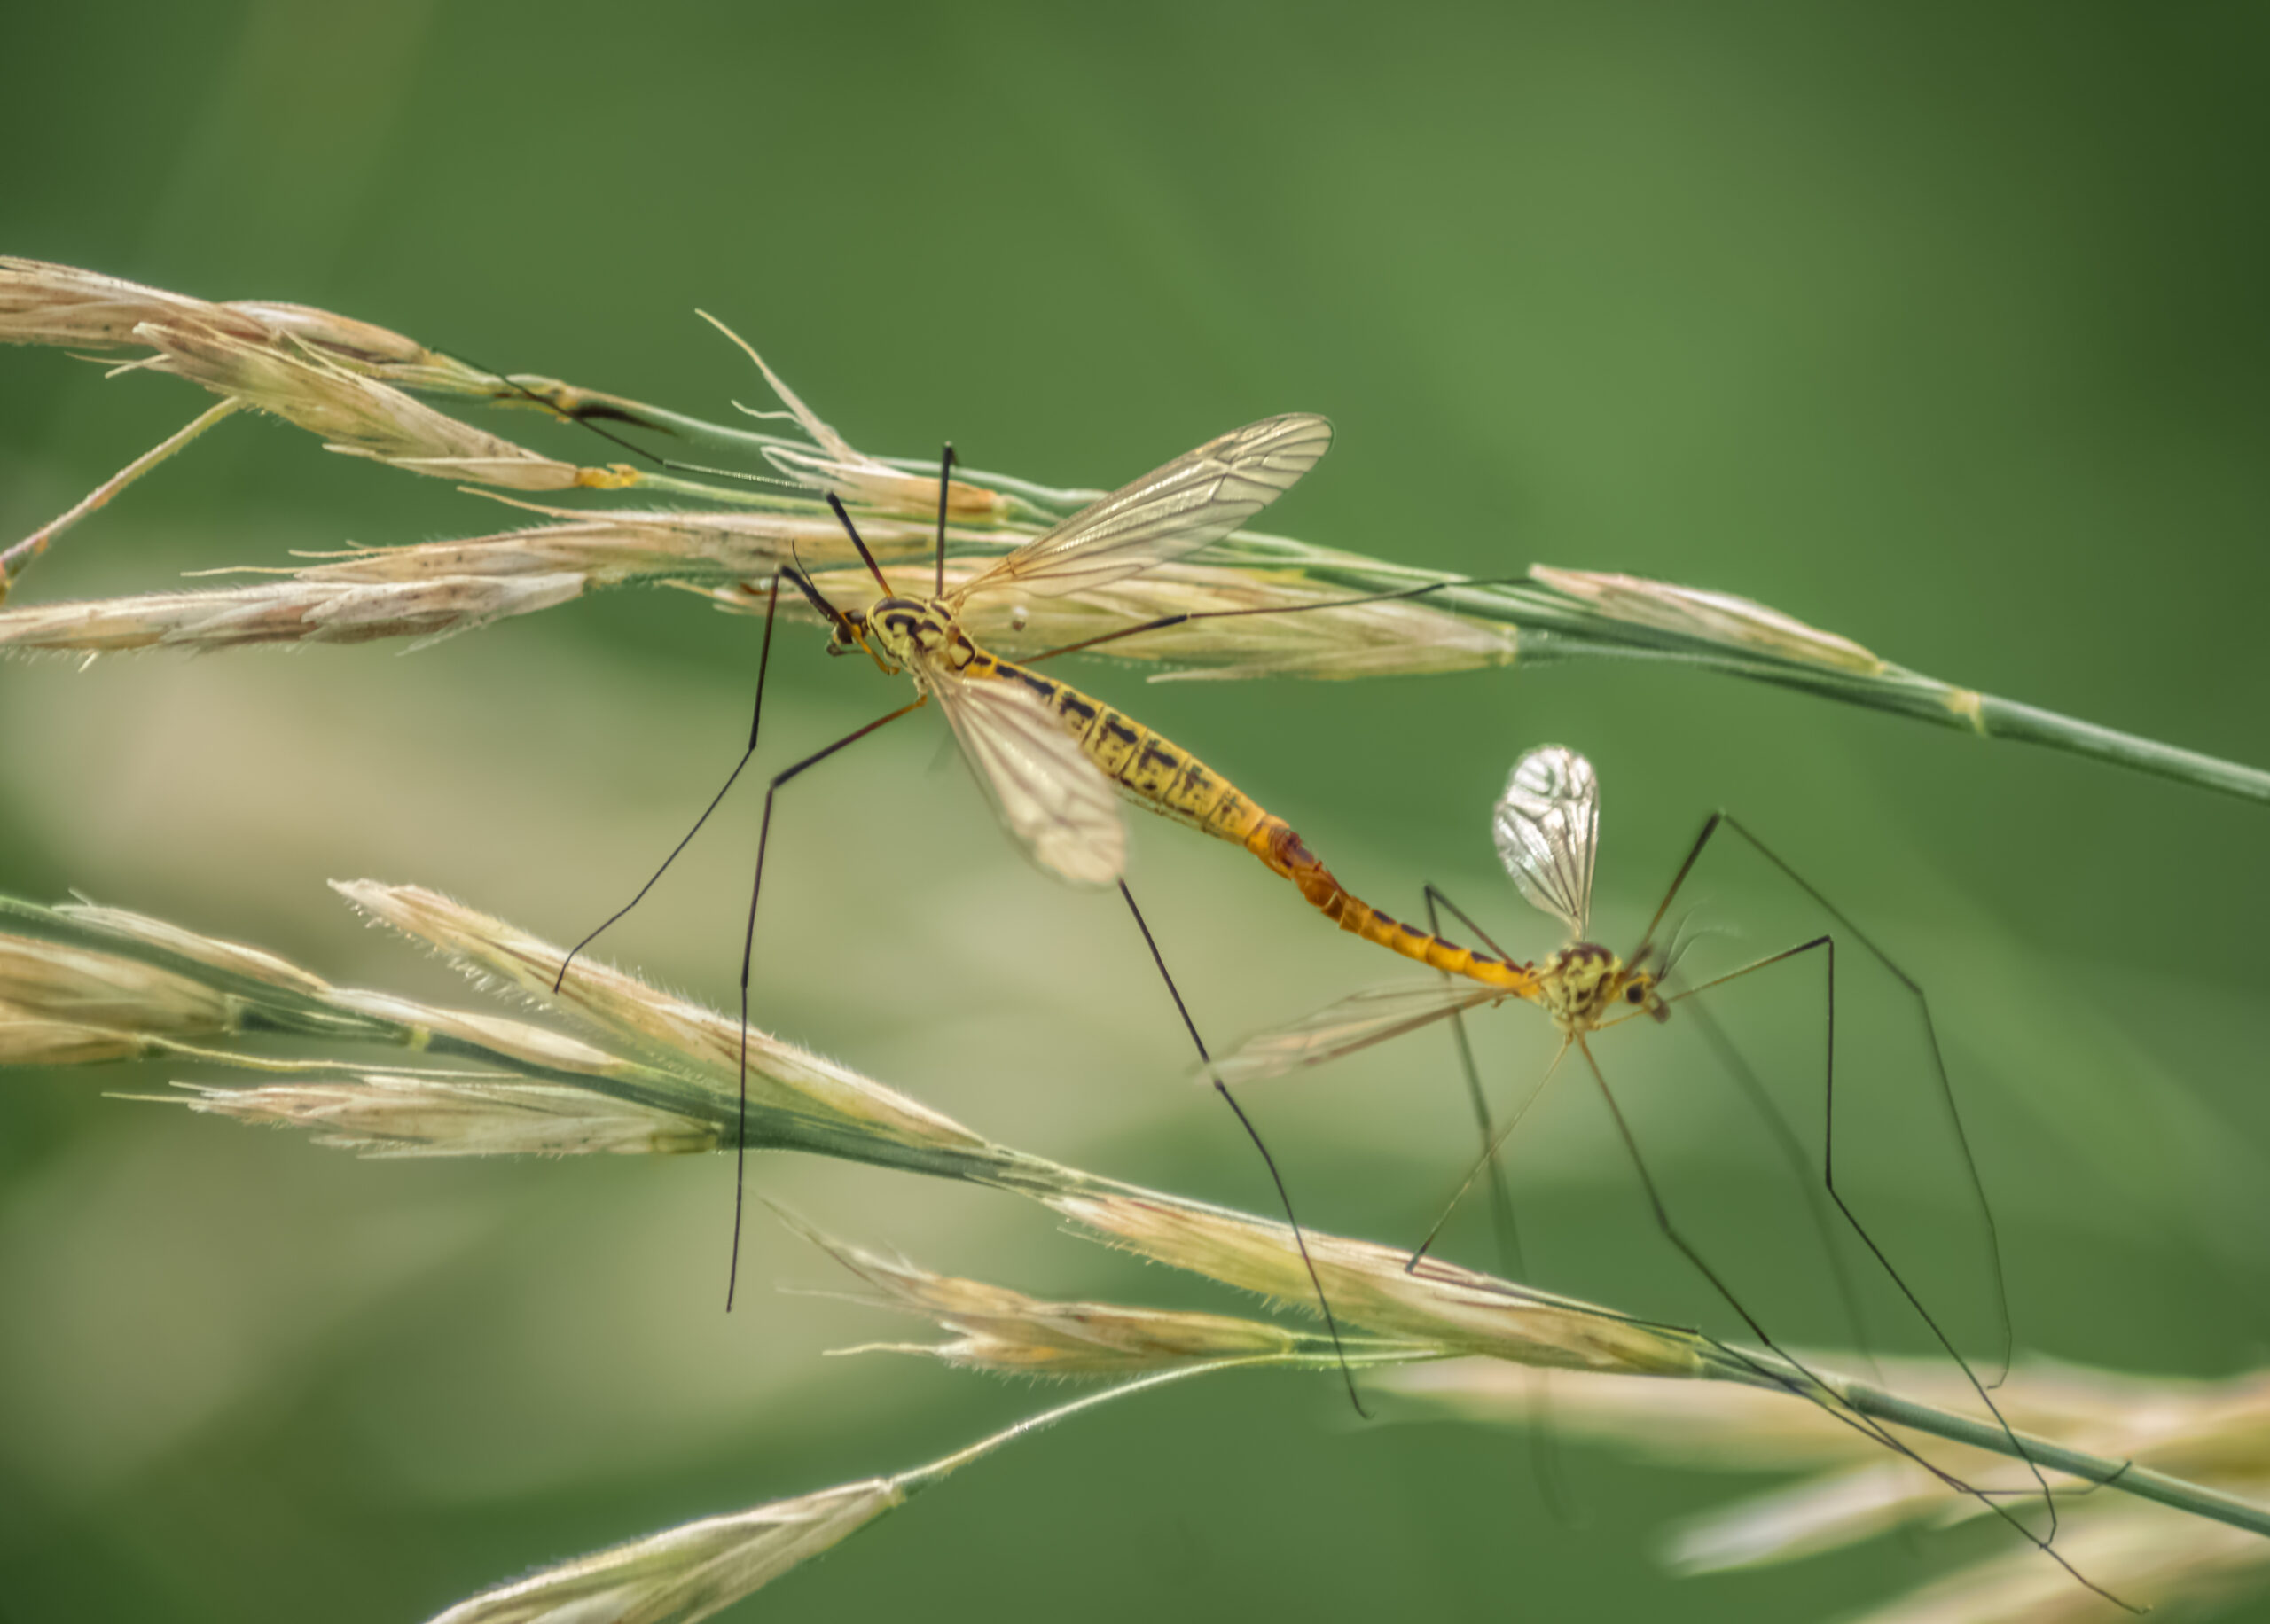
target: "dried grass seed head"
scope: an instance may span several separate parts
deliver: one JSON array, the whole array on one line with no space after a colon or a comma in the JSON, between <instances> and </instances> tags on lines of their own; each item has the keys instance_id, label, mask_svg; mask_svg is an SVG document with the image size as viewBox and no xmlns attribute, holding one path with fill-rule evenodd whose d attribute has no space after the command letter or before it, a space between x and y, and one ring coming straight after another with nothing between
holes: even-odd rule
<instances>
[{"instance_id":1,"label":"dried grass seed head","mask_svg":"<svg viewBox=\"0 0 2270 1624\"><path fill-rule=\"evenodd\" d=\"M224 1033L235 1029L243 1016L243 1002L188 978L133 959L32 937L0 935L0 1001L29 1018L78 1027L106 1028L116 1032L179 1036Z\"/></svg>"},{"instance_id":2,"label":"dried grass seed head","mask_svg":"<svg viewBox=\"0 0 2270 1624\"><path fill-rule=\"evenodd\" d=\"M372 1072L348 1079L272 1084L246 1089L183 1083L192 1094L183 1102L192 1111L258 1123L313 1130L317 1144L355 1151L370 1159L471 1156L693 1153L715 1149L719 1136L714 1126L585 1089L509 1078L455 1077Z\"/></svg>"},{"instance_id":3,"label":"dried grass seed head","mask_svg":"<svg viewBox=\"0 0 2270 1624\"><path fill-rule=\"evenodd\" d=\"M329 449L419 472L531 490L566 490L584 482L578 465L550 459L451 418L386 384L352 371L299 341L269 332L250 336L209 322L177 320L140 323L132 336L157 352L132 367L171 373L278 417L322 438Z\"/></svg>"},{"instance_id":4,"label":"dried grass seed head","mask_svg":"<svg viewBox=\"0 0 2270 1624\"><path fill-rule=\"evenodd\" d=\"M58 905L54 913L110 935L140 943L233 975L268 983L285 990L322 998L333 991L329 982L265 950L228 940L209 936L139 913L89 903Z\"/></svg>"},{"instance_id":5,"label":"dried grass seed head","mask_svg":"<svg viewBox=\"0 0 2270 1624\"><path fill-rule=\"evenodd\" d=\"M1533 579L1563 595L1591 605L1609 618L1785 659L1870 676L1890 671L1889 663L1853 641L1811 626L1777 610L1734 594L1681 586L1632 575L1534 566L1529 573Z\"/></svg>"},{"instance_id":6,"label":"dried grass seed head","mask_svg":"<svg viewBox=\"0 0 2270 1624\"><path fill-rule=\"evenodd\" d=\"M936 517L939 496L937 475L908 472L862 453L791 390L747 340L706 310L696 312L748 356L792 418L818 449L809 453L784 447L766 446L762 453L774 467L794 482L817 490L834 492L849 504L917 517ZM1014 505L1007 498L984 488L949 479L945 493L946 517L963 522L991 522L1006 516ZM750 412L759 418L781 416L778 413Z\"/></svg>"},{"instance_id":7,"label":"dried grass seed head","mask_svg":"<svg viewBox=\"0 0 2270 1624\"><path fill-rule=\"evenodd\" d=\"M737 1020L661 991L596 961L578 959L556 995L552 988L566 955L559 948L422 887L333 881L336 889L365 914L432 946L476 972L494 976L539 1003L580 1019L598 1034L702 1084L715 1107L730 1113L740 1080L743 1031ZM771 1112L818 1121L832 1128L925 1151L984 1155L994 1147L951 1120L857 1074L751 1027L747 1032L748 1105L752 1124Z\"/></svg>"},{"instance_id":8,"label":"dried grass seed head","mask_svg":"<svg viewBox=\"0 0 2270 1624\"><path fill-rule=\"evenodd\" d=\"M0 651L95 654L166 648L195 653L266 644L350 644L407 637L415 648L513 615L537 612L581 597L587 584L581 574L559 574L505 578L450 577L371 584L301 579L222 589L16 606L0 610Z\"/></svg>"},{"instance_id":9,"label":"dried grass seed head","mask_svg":"<svg viewBox=\"0 0 2270 1624\"><path fill-rule=\"evenodd\" d=\"M0 342L112 349L133 342L134 329L145 322L210 318L214 308L204 301L78 268L18 257L0 257Z\"/></svg>"},{"instance_id":10,"label":"dried grass seed head","mask_svg":"<svg viewBox=\"0 0 2270 1624\"><path fill-rule=\"evenodd\" d=\"M105 1063L147 1057L155 1046L152 1040L134 1033L61 1020L38 1010L0 1000L0 1066L63 1066Z\"/></svg>"},{"instance_id":11,"label":"dried grass seed head","mask_svg":"<svg viewBox=\"0 0 2270 1624\"><path fill-rule=\"evenodd\" d=\"M784 1223L837 1260L876 1292L851 1300L929 1319L959 1339L943 1344L881 1344L843 1352L890 1351L920 1354L955 1365L1002 1374L1084 1378L1137 1375L1189 1364L1331 1356L1331 1342L1263 1322L1209 1314L1136 1308L1092 1302L1044 1300L983 1282L937 1274L901 1258L889 1257L832 1238L776 1205L774 1210Z\"/></svg>"},{"instance_id":12,"label":"dried grass seed head","mask_svg":"<svg viewBox=\"0 0 2270 1624\"><path fill-rule=\"evenodd\" d=\"M826 1550L905 1502L909 1490L895 1479L874 1479L775 1502L740 1513L696 1521L562 1564L460 1602L428 1621L433 1624L695 1624Z\"/></svg>"},{"instance_id":13,"label":"dried grass seed head","mask_svg":"<svg viewBox=\"0 0 2270 1624\"><path fill-rule=\"evenodd\" d=\"M1406 1271L1407 1253L1303 1229L1307 1258L1338 1320L1393 1337L1537 1366L1691 1378L1707 1373L1706 1345L1691 1334L1654 1327L1585 1305L1534 1292L1429 1258ZM1299 1245L1285 1225L1191 1204L1168 1204L1131 1194L1055 1196L1047 1203L1061 1214L1142 1255L1220 1280L1288 1305L1312 1305L1314 1293Z\"/></svg>"}]
</instances>

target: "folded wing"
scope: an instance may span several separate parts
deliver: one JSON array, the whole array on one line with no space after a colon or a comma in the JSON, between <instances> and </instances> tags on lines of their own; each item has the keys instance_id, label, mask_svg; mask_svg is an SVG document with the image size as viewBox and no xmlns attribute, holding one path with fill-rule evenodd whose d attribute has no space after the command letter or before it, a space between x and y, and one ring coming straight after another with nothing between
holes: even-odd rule
<instances>
[{"instance_id":1,"label":"folded wing","mask_svg":"<svg viewBox=\"0 0 2270 1624\"><path fill-rule=\"evenodd\" d=\"M1561 919L1577 940L1585 935L1598 832L1598 784L1588 760L1565 746L1549 746L1530 751L1518 761L1494 814L1493 831L1501 861L1531 905Z\"/></svg>"},{"instance_id":2,"label":"folded wing","mask_svg":"<svg viewBox=\"0 0 2270 1624\"><path fill-rule=\"evenodd\" d=\"M933 670L926 684L937 697L966 757L1004 826L1039 866L1074 884L1105 886L1119 879L1124 870L1126 833L1116 795L1105 774L1084 754L1053 710L1029 691L1000 680L972 679Z\"/></svg>"},{"instance_id":3,"label":"folded wing","mask_svg":"<svg viewBox=\"0 0 2270 1624\"><path fill-rule=\"evenodd\" d=\"M1041 597L1097 589L1211 543L1240 527L1309 472L1331 444L1330 422L1314 414L1288 414L1248 425L1206 443L1066 519L1007 556L955 595L956 602L977 593L1015 587Z\"/></svg>"},{"instance_id":4,"label":"folded wing","mask_svg":"<svg viewBox=\"0 0 2270 1624\"><path fill-rule=\"evenodd\" d=\"M1289 1025L1257 1035L1214 1065L1214 1071L1225 1083L1238 1084L1322 1064L1469 1009L1494 1003L1510 995L1505 989L1445 981L1405 983L1361 991Z\"/></svg>"}]
</instances>

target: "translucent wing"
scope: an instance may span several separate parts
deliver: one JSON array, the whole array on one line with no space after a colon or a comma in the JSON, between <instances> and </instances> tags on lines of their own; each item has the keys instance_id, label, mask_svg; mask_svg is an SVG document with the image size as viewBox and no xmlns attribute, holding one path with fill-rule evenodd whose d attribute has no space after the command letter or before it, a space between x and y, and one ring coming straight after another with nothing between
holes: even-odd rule
<instances>
[{"instance_id":1,"label":"translucent wing","mask_svg":"<svg viewBox=\"0 0 2270 1624\"><path fill-rule=\"evenodd\" d=\"M1036 595L1053 596L1100 587L1207 545L1240 527L1307 472L1330 446L1332 430L1327 419L1311 414L1288 414L1253 423L1209 441L1068 519L1007 556L955 595L957 601L976 592L1018 587Z\"/></svg>"},{"instance_id":2,"label":"translucent wing","mask_svg":"<svg viewBox=\"0 0 2270 1624\"><path fill-rule=\"evenodd\" d=\"M1548 746L1530 751L1518 761L1494 814L1494 835L1501 860L1531 905L1562 920L1576 939L1585 936L1598 830L1598 784L1589 761L1564 746Z\"/></svg>"},{"instance_id":3,"label":"translucent wing","mask_svg":"<svg viewBox=\"0 0 2270 1624\"><path fill-rule=\"evenodd\" d=\"M1082 753L1054 712L1029 691L1005 681L971 678L926 667L924 685L936 695L963 752L1004 825L1039 866L1076 885L1107 885L1123 872L1126 835L1116 796L1104 773Z\"/></svg>"},{"instance_id":4,"label":"translucent wing","mask_svg":"<svg viewBox=\"0 0 2270 1624\"><path fill-rule=\"evenodd\" d=\"M1463 1011L1499 1001L1511 994L1468 981L1401 983L1359 992L1289 1025L1256 1035L1216 1064L1214 1069L1225 1083L1240 1083L1322 1064Z\"/></svg>"}]
</instances>

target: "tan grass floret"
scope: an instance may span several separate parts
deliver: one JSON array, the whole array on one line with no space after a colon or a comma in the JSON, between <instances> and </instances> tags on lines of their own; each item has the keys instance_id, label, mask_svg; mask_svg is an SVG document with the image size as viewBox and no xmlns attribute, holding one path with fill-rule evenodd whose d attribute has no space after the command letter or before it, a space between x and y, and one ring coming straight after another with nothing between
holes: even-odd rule
<instances>
[{"instance_id":1,"label":"tan grass floret","mask_svg":"<svg viewBox=\"0 0 2270 1624\"><path fill-rule=\"evenodd\" d=\"M774 1502L732 1515L701 1519L589 1555L463 1601L431 1620L431 1624L694 1624L827 1550L905 1502L911 1488L899 1478L877 1478Z\"/></svg>"},{"instance_id":2,"label":"tan grass floret","mask_svg":"<svg viewBox=\"0 0 2270 1624\"><path fill-rule=\"evenodd\" d=\"M1233 1362L1327 1363L1335 1357L1331 1340L1265 1322L1215 1314L1130 1308L1100 1302L1045 1300L984 1282L936 1274L899 1257L889 1257L834 1239L776 1206L779 1219L873 1287L875 1294L851 1300L931 1320L958 1339L943 1344L870 1344L841 1352L888 1351L923 1355L956 1366L1006 1375L1079 1378L1132 1375L1194 1364ZM1365 1345L1352 1352L1405 1358L1434 1356L1439 1350L1427 1344Z\"/></svg>"},{"instance_id":3,"label":"tan grass floret","mask_svg":"<svg viewBox=\"0 0 2270 1624\"><path fill-rule=\"evenodd\" d=\"M16 936L0 936L0 1002L51 1022L144 1035L179 1035L219 1034L234 1029L242 1016L242 1002L184 976L130 958Z\"/></svg>"},{"instance_id":4,"label":"tan grass floret","mask_svg":"<svg viewBox=\"0 0 2270 1624\"><path fill-rule=\"evenodd\" d=\"M1385 1334L1424 1342L1451 1352L1476 1352L1527 1365L1692 1378L1710 1372L1702 1340L1689 1333L1646 1324L1593 1307L1548 1296L1429 1258L1406 1270L1407 1252L1304 1229L1307 1253L1336 1316ZM1282 1224L1189 1203L1164 1202L1135 1193L1053 1198L1047 1204L1090 1229L1152 1259L1200 1273L1288 1305L1312 1302L1308 1278L1291 1231Z\"/></svg>"},{"instance_id":5,"label":"tan grass floret","mask_svg":"<svg viewBox=\"0 0 2270 1624\"><path fill-rule=\"evenodd\" d=\"M1811 626L1764 605L1731 593L1687 587L1627 574L1567 569L1539 565L1530 569L1531 578L1574 599L1591 604L1612 618L1691 636L1704 640L1863 675L1876 675L1890 670L1890 664L1853 641Z\"/></svg>"},{"instance_id":6,"label":"tan grass floret","mask_svg":"<svg viewBox=\"0 0 2270 1624\"><path fill-rule=\"evenodd\" d=\"M251 1089L191 1085L190 1110L246 1121L312 1130L315 1144L354 1151L369 1159L588 1154L679 1154L712 1150L719 1138L714 1126L574 1086L498 1078L368 1071L341 1080L270 1084Z\"/></svg>"},{"instance_id":7,"label":"tan grass floret","mask_svg":"<svg viewBox=\"0 0 2270 1624\"><path fill-rule=\"evenodd\" d=\"M715 1099L730 1101L741 1076L740 1056L746 1042L750 1112L758 1123L767 1113L818 1117L865 1134L932 1151L982 1152L992 1148L979 1136L903 1095L751 1026L745 1033L736 1019L680 999L599 963L579 959L557 995L551 990L565 956L559 948L425 888L360 881L334 883L334 888L366 914L442 951L469 969L497 980L581 1022L595 1035L614 1040L707 1086Z\"/></svg>"},{"instance_id":8,"label":"tan grass floret","mask_svg":"<svg viewBox=\"0 0 2270 1624\"><path fill-rule=\"evenodd\" d=\"M327 449L377 460L412 472L531 490L561 490L589 482L576 465L548 458L451 418L402 392L325 358L296 340L271 336L252 339L205 324L147 322L136 326L132 335L156 353L130 367L170 373L294 424L325 441Z\"/></svg>"}]
</instances>

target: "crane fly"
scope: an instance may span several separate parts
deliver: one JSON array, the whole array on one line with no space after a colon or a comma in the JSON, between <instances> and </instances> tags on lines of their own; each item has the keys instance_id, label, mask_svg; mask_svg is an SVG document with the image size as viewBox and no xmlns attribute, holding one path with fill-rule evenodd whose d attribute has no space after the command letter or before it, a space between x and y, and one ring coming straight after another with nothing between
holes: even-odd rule
<instances>
[{"instance_id":1,"label":"crane fly","mask_svg":"<svg viewBox=\"0 0 2270 1624\"><path fill-rule=\"evenodd\" d=\"M915 699L774 775L766 790L741 971L741 1015L745 1032L754 936L774 800L781 788L814 765L935 699L1003 827L1037 866L1076 886L1115 886L1134 917L1203 1063L1211 1059L1124 878L1126 836L1117 801L1122 797L1252 852L1343 928L1429 963L1484 977L1499 971L1465 949L1403 925L1352 898L1292 830L1191 754L1112 707L978 645L961 626L962 611L985 596L1009 591L1045 597L1095 589L1196 550L1233 532L1295 483L1330 447L1330 423L1311 413L1264 418L1210 441L1055 525L950 591L943 584L945 511L952 449L941 457L936 592L926 598L896 592L834 493L827 498L881 595L867 606L838 607L796 566L781 566L771 582L749 746L721 790L661 868L665 870L715 809L755 752L779 592L784 579L831 625L830 652L865 652L881 672L912 678ZM1243 1109L1217 1079L1215 1085L1266 1161L1297 1241L1301 1236L1282 1178ZM559 977L585 945L639 901L661 876L660 869L633 899L570 951ZM1327 1326L1338 1337L1319 1286Z\"/></svg>"},{"instance_id":2,"label":"crane fly","mask_svg":"<svg viewBox=\"0 0 2270 1624\"><path fill-rule=\"evenodd\" d=\"M1045 597L1104 587L1198 550L1237 529L1311 468L1330 445L1331 426L1319 416L1291 414L1258 421L1209 441L1034 538L969 582L926 600L896 595L838 504L836 510L885 596L865 609L837 609L791 574L834 629L830 652L865 651L884 673L912 675L919 691L913 709L935 696L1006 828L1040 866L1075 884L1114 884L1124 871L1124 832L1114 794L1248 851L1343 930L1442 970L1515 992L1528 986L1528 972L1397 920L1351 894L1282 818L1270 813L1194 756L1119 710L1063 683L982 649L962 629L960 612L978 597L1014 589ZM1153 621L1073 645L1081 649L1167 624ZM1414 596L1432 587L1311 605L1319 607Z\"/></svg>"},{"instance_id":3,"label":"crane fly","mask_svg":"<svg viewBox=\"0 0 2270 1624\"><path fill-rule=\"evenodd\" d=\"M1996 1227L1960 1117L1922 989L1822 894L1737 820L1721 811L1706 821L1633 951L1623 956L1590 938L1590 909L1600 817L1600 787L1590 761L1571 748L1548 745L1520 757L1493 811L1493 838L1501 863L1530 905L1562 925L1564 943L1540 962L1517 964L1501 953L1482 974L1442 962L1443 980L1360 991L1300 1020L1254 1037L1215 1066L1222 1080L1239 1084L1319 1065L1427 1026L1515 998L1538 1005L1559 1031L1560 1044L1537 1087L1502 1128L1490 1129L1461 1027L1458 1035L1483 1127L1483 1152L1409 1261L1415 1267L1573 1050L1593 1079L1646 1193L1657 1227L1766 1347L1778 1346L1674 1223L1591 1047L1593 1035L1643 1016L1662 1024L1678 1004L1745 975L1819 949L1826 957L1828 994L1821 1190L2008 1433L1989 1392L1848 1205L1834 1177L1835 935L1823 934L1680 991L1665 992L1680 949L1657 941L1664 919L1705 847L1722 828L1737 833L1809 895L1917 997L1945 1106L1987 1231L2006 1370L2011 1335ZM1751 1081L1751 1102L1777 1127L1783 1148L1812 1188L1802 1150L1781 1113ZM1732 1050L1697 1004L1692 1011L1725 1058ZM1837 1264L1839 1282L1857 1322L1857 1308Z\"/></svg>"}]
</instances>

